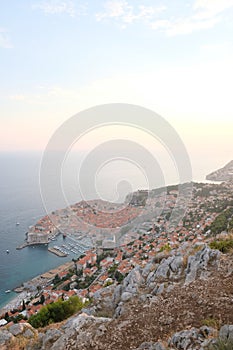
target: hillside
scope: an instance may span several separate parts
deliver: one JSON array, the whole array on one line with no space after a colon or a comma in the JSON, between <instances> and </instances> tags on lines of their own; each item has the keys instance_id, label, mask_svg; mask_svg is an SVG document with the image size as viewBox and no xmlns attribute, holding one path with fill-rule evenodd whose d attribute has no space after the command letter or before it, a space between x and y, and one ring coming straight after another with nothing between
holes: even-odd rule
<instances>
[{"instance_id":1,"label":"hillside","mask_svg":"<svg viewBox=\"0 0 233 350\"><path fill-rule=\"evenodd\" d=\"M0 349L29 350L57 350L61 349L80 350L130 350L233 350L233 190L233 182L225 182L221 184L193 184L193 195L182 220L177 227L171 227L169 223L170 213L173 209L177 198L177 188L172 187L167 190L165 210L157 218L156 222L149 221L141 223L141 234L139 238L119 247L105 251L99 248L87 251L85 255L73 260L70 265L56 271L46 273L47 281L40 275L32 284L24 283L22 288L24 295L14 307L6 308L0 317ZM141 200L144 196L144 192L138 192L133 196L134 205L141 205ZM219 335L223 341L232 343L223 347L214 346ZM156 206L160 205L157 198Z\"/></svg>"},{"instance_id":2,"label":"hillside","mask_svg":"<svg viewBox=\"0 0 233 350\"><path fill-rule=\"evenodd\" d=\"M214 342L219 333L222 339L233 338L233 319L233 256L231 251L224 255L218 250L213 250L208 245L203 243L195 245L184 243L179 248L158 253L143 268L136 266L120 284L106 287L95 293L91 305L80 313L59 324L49 326L44 329L34 330L28 323L12 325L0 331L0 349L25 349L30 350L43 349L60 350L58 349L83 350L91 349L100 350L124 350L135 349L154 350L177 349L183 350L192 349L208 349L207 345Z\"/></svg>"},{"instance_id":3,"label":"hillside","mask_svg":"<svg viewBox=\"0 0 233 350\"><path fill-rule=\"evenodd\" d=\"M207 181L208 180L215 181L229 181L233 180L233 160L226 165L222 168L217 170L206 176Z\"/></svg>"}]
</instances>

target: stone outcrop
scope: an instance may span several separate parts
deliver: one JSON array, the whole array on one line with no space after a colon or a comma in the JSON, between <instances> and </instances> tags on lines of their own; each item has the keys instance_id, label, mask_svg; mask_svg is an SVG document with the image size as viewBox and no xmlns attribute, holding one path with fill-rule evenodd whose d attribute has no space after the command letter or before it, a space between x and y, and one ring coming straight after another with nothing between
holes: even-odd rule
<instances>
[{"instance_id":1,"label":"stone outcrop","mask_svg":"<svg viewBox=\"0 0 233 350\"><path fill-rule=\"evenodd\" d=\"M225 342L228 341L229 341L233 342L233 325L223 325L225 326L221 327L219 334L220 339Z\"/></svg>"},{"instance_id":2,"label":"stone outcrop","mask_svg":"<svg viewBox=\"0 0 233 350\"><path fill-rule=\"evenodd\" d=\"M130 350L205 350L206 346L216 343L218 336L225 341L233 341L233 323L233 314L232 291L233 285L232 276L229 272L229 264L218 251L210 249L206 244L195 247L181 247L168 253L164 252L153 258L142 268L137 265L119 285L111 285L96 292L93 297L93 303L83 312L58 325L54 325L39 333L28 324L17 324L0 329L0 350L14 348L11 344L17 344L18 339L24 339L25 347L14 347L18 350L64 350L88 350ZM207 320L220 320L225 323L218 334L217 330L208 326L203 326L203 322Z\"/></svg>"},{"instance_id":3,"label":"stone outcrop","mask_svg":"<svg viewBox=\"0 0 233 350\"><path fill-rule=\"evenodd\" d=\"M14 324L6 329L1 329L0 332L0 349L2 350L15 349L19 349L21 348L16 347L25 342L25 344L30 344L30 342L34 342L34 341L38 336L38 332L31 325L27 323L22 323L24 324ZM18 339L22 339L20 340L18 342Z\"/></svg>"},{"instance_id":4,"label":"stone outcrop","mask_svg":"<svg viewBox=\"0 0 233 350\"><path fill-rule=\"evenodd\" d=\"M204 246L202 250L198 251L194 256L189 256L188 261L188 263L186 273L185 284L187 284L193 282L197 277L203 279L207 279L211 272L210 267L214 268L218 268L218 264L220 255L220 251L210 249L208 246Z\"/></svg>"},{"instance_id":5,"label":"stone outcrop","mask_svg":"<svg viewBox=\"0 0 233 350\"><path fill-rule=\"evenodd\" d=\"M142 343L137 349L134 350L165 350L165 347L160 342L154 343L148 342L144 342L146 343Z\"/></svg>"},{"instance_id":6,"label":"stone outcrop","mask_svg":"<svg viewBox=\"0 0 233 350\"><path fill-rule=\"evenodd\" d=\"M175 333L170 339L168 342L169 347L173 348L173 347L178 350L196 350L201 349L206 346L210 343L210 340L207 338L212 335L213 336L215 332L215 330L204 326L199 329L193 328L189 330L185 330L180 332Z\"/></svg>"}]
</instances>

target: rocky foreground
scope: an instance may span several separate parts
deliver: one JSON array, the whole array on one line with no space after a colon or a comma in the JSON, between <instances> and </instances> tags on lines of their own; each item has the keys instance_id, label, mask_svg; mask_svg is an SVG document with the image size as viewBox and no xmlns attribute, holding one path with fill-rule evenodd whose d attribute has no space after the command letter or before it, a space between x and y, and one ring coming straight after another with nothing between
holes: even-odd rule
<instances>
[{"instance_id":1,"label":"rocky foreground","mask_svg":"<svg viewBox=\"0 0 233 350\"><path fill-rule=\"evenodd\" d=\"M89 349L98 350L164 350L171 349L188 350L215 349L214 344L218 342L217 338L224 342L233 342L233 257L231 253L223 254L216 250L211 250L207 244L192 246L185 243L178 249L159 253L143 268L136 266L128 275L121 284L108 286L95 293L92 304L88 308L64 322L52 325L44 329L36 330L26 323L14 325L0 329L0 349L55 350L85 350ZM233 346L221 349L233 349Z\"/></svg>"}]
</instances>

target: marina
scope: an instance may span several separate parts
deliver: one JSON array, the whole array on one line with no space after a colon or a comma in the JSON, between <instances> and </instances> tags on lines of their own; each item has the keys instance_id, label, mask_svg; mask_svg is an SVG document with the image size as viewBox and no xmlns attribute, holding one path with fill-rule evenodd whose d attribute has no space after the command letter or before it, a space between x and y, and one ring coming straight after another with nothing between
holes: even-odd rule
<instances>
[{"instance_id":1,"label":"marina","mask_svg":"<svg viewBox=\"0 0 233 350\"><path fill-rule=\"evenodd\" d=\"M65 239L66 239L65 243L64 243L60 245L57 244L52 247L48 247L48 251L60 257L66 257L71 254L74 254L75 256L79 256L83 254L88 250L93 247L93 246L90 240L86 239L78 240L75 239L69 235L65 235ZM50 243L51 243L55 240L57 240L57 237L52 237L54 238L50 239ZM63 235L63 242L64 240L64 233Z\"/></svg>"}]
</instances>

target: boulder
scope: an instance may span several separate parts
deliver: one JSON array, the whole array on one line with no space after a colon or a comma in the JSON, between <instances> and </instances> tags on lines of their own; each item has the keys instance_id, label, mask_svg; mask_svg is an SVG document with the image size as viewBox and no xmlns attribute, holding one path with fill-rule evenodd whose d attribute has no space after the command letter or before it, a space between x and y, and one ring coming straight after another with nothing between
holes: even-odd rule
<instances>
[{"instance_id":1,"label":"boulder","mask_svg":"<svg viewBox=\"0 0 233 350\"><path fill-rule=\"evenodd\" d=\"M125 310L124 306L124 302L121 301L118 305L116 309L114 314L114 318L117 318L123 314Z\"/></svg>"},{"instance_id":2,"label":"boulder","mask_svg":"<svg viewBox=\"0 0 233 350\"><path fill-rule=\"evenodd\" d=\"M117 303L119 303L121 299L122 289L122 285L120 284L116 286L114 292L112 302L114 306L115 304L115 306L119 304Z\"/></svg>"},{"instance_id":3,"label":"boulder","mask_svg":"<svg viewBox=\"0 0 233 350\"><path fill-rule=\"evenodd\" d=\"M23 333L25 330L25 324L13 324L13 325L9 327L9 332L14 336L16 336Z\"/></svg>"},{"instance_id":4,"label":"boulder","mask_svg":"<svg viewBox=\"0 0 233 350\"><path fill-rule=\"evenodd\" d=\"M205 246L193 256L189 256L187 265L185 283L186 285L192 282L198 277L202 278L203 279L208 278L208 267L211 266L217 267L220 255L220 252L217 250L213 250L208 247L209 246Z\"/></svg>"},{"instance_id":5,"label":"boulder","mask_svg":"<svg viewBox=\"0 0 233 350\"><path fill-rule=\"evenodd\" d=\"M43 338L42 349L42 350L49 349L58 338L62 336L63 333L60 330L56 329L49 329L45 334Z\"/></svg>"},{"instance_id":6,"label":"boulder","mask_svg":"<svg viewBox=\"0 0 233 350\"><path fill-rule=\"evenodd\" d=\"M121 296L121 300L124 302L128 301L129 300L133 297L133 294L129 292L123 292Z\"/></svg>"},{"instance_id":7,"label":"boulder","mask_svg":"<svg viewBox=\"0 0 233 350\"><path fill-rule=\"evenodd\" d=\"M31 329L28 328L23 334L24 337L28 339L33 338L35 334L34 333Z\"/></svg>"},{"instance_id":8,"label":"boulder","mask_svg":"<svg viewBox=\"0 0 233 350\"><path fill-rule=\"evenodd\" d=\"M225 325L223 326L222 326L219 333L219 337L221 340L225 342L228 341L233 343L233 325Z\"/></svg>"},{"instance_id":9,"label":"boulder","mask_svg":"<svg viewBox=\"0 0 233 350\"><path fill-rule=\"evenodd\" d=\"M144 267L144 269L142 271L142 277L145 278L148 276L151 271L155 271L158 265L158 264L156 265L150 262Z\"/></svg>"},{"instance_id":10,"label":"boulder","mask_svg":"<svg viewBox=\"0 0 233 350\"><path fill-rule=\"evenodd\" d=\"M152 292L152 295L157 295L162 294L165 288L165 287L164 283L160 283L162 284L156 284L156 285Z\"/></svg>"},{"instance_id":11,"label":"boulder","mask_svg":"<svg viewBox=\"0 0 233 350\"><path fill-rule=\"evenodd\" d=\"M149 342L145 342L143 343L136 349L134 350L165 350L165 347L159 342L153 343Z\"/></svg>"},{"instance_id":12,"label":"boulder","mask_svg":"<svg viewBox=\"0 0 233 350\"><path fill-rule=\"evenodd\" d=\"M144 279L142 276L142 271L141 267L137 266L128 274L128 276L124 279L123 283L123 287L122 288L123 292L129 292L133 294L137 294L138 288L144 283Z\"/></svg>"},{"instance_id":13,"label":"boulder","mask_svg":"<svg viewBox=\"0 0 233 350\"><path fill-rule=\"evenodd\" d=\"M160 278L165 279L169 278L170 274L170 263L172 262L173 258L174 257L168 257L167 259L163 259L157 269L155 273L155 279L156 279Z\"/></svg>"},{"instance_id":14,"label":"boulder","mask_svg":"<svg viewBox=\"0 0 233 350\"><path fill-rule=\"evenodd\" d=\"M203 334L198 330L200 329L193 328L189 330L187 330L181 331L174 334L169 341L169 345L170 347L174 346L176 350L199 350L201 346L201 343L204 342L205 338Z\"/></svg>"},{"instance_id":15,"label":"boulder","mask_svg":"<svg viewBox=\"0 0 233 350\"><path fill-rule=\"evenodd\" d=\"M85 324L90 323L100 323L109 322L111 319L103 317L98 317L90 316L84 313L82 313L77 316L73 317L66 322L62 327L62 330L64 330L66 334L68 330L74 329L77 333Z\"/></svg>"},{"instance_id":16,"label":"boulder","mask_svg":"<svg viewBox=\"0 0 233 350\"><path fill-rule=\"evenodd\" d=\"M173 274L179 275L182 271L183 265L183 256L179 255L175 255L173 259L170 264L170 268Z\"/></svg>"},{"instance_id":17,"label":"boulder","mask_svg":"<svg viewBox=\"0 0 233 350\"><path fill-rule=\"evenodd\" d=\"M92 328L96 326L98 327L96 332L100 335L105 333L106 329L105 324L111 320L109 318L89 316L89 315L83 313L79 315L74 317L73 317L66 322L62 327L62 333L49 349L53 350L76 349L76 343L79 344L79 348L83 350L82 343L85 343L83 349L89 348L85 344L89 344L92 338L94 333L93 334Z\"/></svg>"},{"instance_id":18,"label":"boulder","mask_svg":"<svg viewBox=\"0 0 233 350\"><path fill-rule=\"evenodd\" d=\"M8 349L8 347L7 347L9 342L13 339L14 339L14 336L9 331L5 330L0 330L0 349L3 350Z\"/></svg>"}]
</instances>

